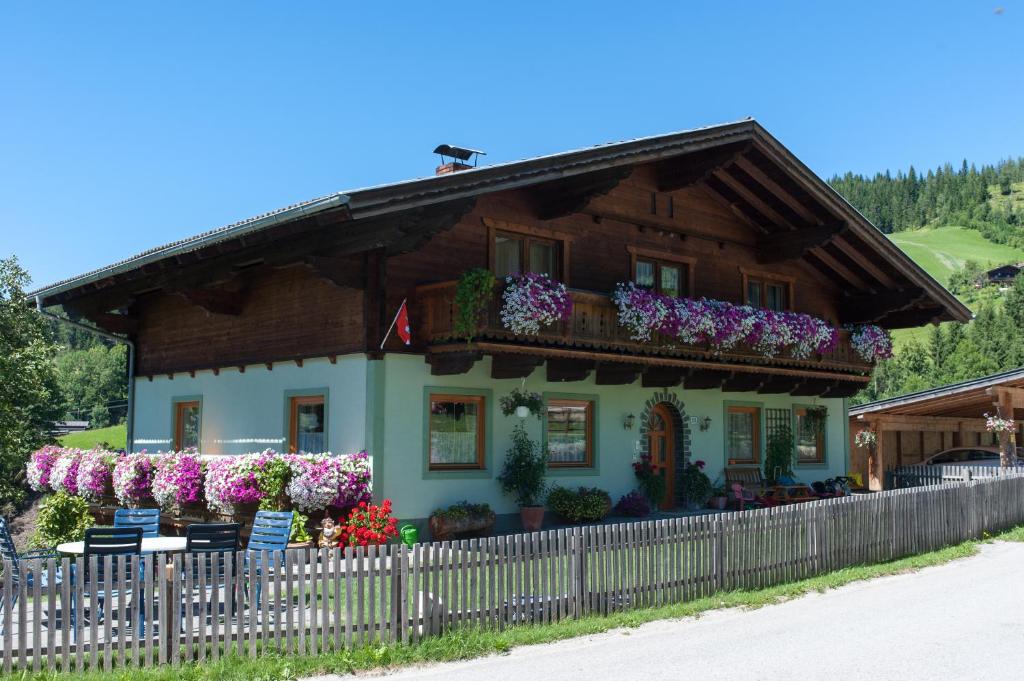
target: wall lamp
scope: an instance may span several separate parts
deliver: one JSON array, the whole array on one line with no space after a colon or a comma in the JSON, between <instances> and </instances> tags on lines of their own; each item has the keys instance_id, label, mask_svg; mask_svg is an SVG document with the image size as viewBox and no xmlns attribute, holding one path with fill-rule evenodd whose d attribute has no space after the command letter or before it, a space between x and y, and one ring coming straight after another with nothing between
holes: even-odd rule
<instances>
[{"instance_id":1,"label":"wall lamp","mask_svg":"<svg viewBox=\"0 0 1024 681\"><path fill-rule=\"evenodd\" d=\"M635 414L630 413L625 416L623 422L623 426L625 430L632 430L635 422Z\"/></svg>"}]
</instances>

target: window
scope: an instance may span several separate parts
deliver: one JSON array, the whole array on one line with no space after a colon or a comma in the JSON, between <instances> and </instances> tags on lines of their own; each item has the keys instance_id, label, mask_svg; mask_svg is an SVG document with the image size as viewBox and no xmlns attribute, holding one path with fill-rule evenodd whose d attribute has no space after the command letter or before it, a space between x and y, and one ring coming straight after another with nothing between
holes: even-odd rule
<instances>
[{"instance_id":1,"label":"window","mask_svg":"<svg viewBox=\"0 0 1024 681\"><path fill-rule=\"evenodd\" d=\"M496 232L494 237L495 275L500 278L524 272L530 272L547 275L554 279L561 279L560 262L561 252L560 243L555 240L504 232Z\"/></svg>"},{"instance_id":2,"label":"window","mask_svg":"<svg viewBox=\"0 0 1024 681\"><path fill-rule=\"evenodd\" d=\"M667 262L638 257L635 262L634 282L640 287L647 288L668 296L679 297L684 297L689 295L688 285L689 277L688 265L674 262Z\"/></svg>"},{"instance_id":3,"label":"window","mask_svg":"<svg viewBox=\"0 0 1024 681\"><path fill-rule=\"evenodd\" d=\"M807 409L800 407L794 409L795 419L796 454L797 463L825 463L824 431L816 428L807 418Z\"/></svg>"},{"instance_id":4,"label":"window","mask_svg":"<svg viewBox=\"0 0 1024 681\"><path fill-rule=\"evenodd\" d=\"M483 469L485 450L485 402L483 396L433 394L429 395L428 435L429 440L428 469L436 470Z\"/></svg>"},{"instance_id":5,"label":"window","mask_svg":"<svg viewBox=\"0 0 1024 681\"><path fill-rule=\"evenodd\" d=\"M761 421L761 408L752 406L728 406L726 413L726 440L728 463L758 463L760 459Z\"/></svg>"},{"instance_id":6,"label":"window","mask_svg":"<svg viewBox=\"0 0 1024 681\"><path fill-rule=\"evenodd\" d=\"M593 402L588 400L549 399L546 410L546 436L550 467L591 467L593 463Z\"/></svg>"},{"instance_id":7,"label":"window","mask_svg":"<svg viewBox=\"0 0 1024 681\"><path fill-rule=\"evenodd\" d=\"M192 448L199 449L200 445L201 419L201 400L182 400L174 403L174 439L173 444L176 451Z\"/></svg>"},{"instance_id":8,"label":"window","mask_svg":"<svg viewBox=\"0 0 1024 681\"><path fill-rule=\"evenodd\" d=\"M789 309L790 305L789 296L789 283L751 278L747 278L746 283L746 304L756 307L762 307L777 311L783 311Z\"/></svg>"},{"instance_id":9,"label":"window","mask_svg":"<svg viewBox=\"0 0 1024 681\"><path fill-rule=\"evenodd\" d=\"M320 453L327 451L326 440L325 395L306 395L289 397L289 452L297 452Z\"/></svg>"}]
</instances>

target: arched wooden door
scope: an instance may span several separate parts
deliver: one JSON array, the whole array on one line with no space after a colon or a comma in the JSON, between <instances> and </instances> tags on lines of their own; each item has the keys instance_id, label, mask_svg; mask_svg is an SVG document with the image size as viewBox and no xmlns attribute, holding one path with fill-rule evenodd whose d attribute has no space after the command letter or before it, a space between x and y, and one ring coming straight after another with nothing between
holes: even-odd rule
<instances>
[{"instance_id":1,"label":"arched wooden door","mask_svg":"<svg viewBox=\"0 0 1024 681\"><path fill-rule=\"evenodd\" d=\"M647 427L648 449L653 467L664 475L666 485L664 498L658 507L662 509L669 509L674 507L674 463L675 453L674 448L675 442L673 430L673 422L668 407L663 404L657 404L650 412Z\"/></svg>"}]
</instances>

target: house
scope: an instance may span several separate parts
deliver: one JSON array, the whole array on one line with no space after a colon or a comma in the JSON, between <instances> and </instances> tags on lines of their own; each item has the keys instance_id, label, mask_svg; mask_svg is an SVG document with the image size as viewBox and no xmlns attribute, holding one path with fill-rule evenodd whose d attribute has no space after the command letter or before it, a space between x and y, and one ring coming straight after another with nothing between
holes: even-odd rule
<instances>
[{"instance_id":1,"label":"house","mask_svg":"<svg viewBox=\"0 0 1024 681\"><path fill-rule=\"evenodd\" d=\"M875 432L876 443L873 450L855 446L851 440L850 470L861 474L872 489L883 489L885 482L885 473L901 466L918 464L935 454L951 448L1000 445L999 437L986 429L986 416L990 414L1016 421L1016 443L1024 443L1024 367L980 378L852 407L849 413L849 429L853 439L859 431L868 430Z\"/></svg>"},{"instance_id":2,"label":"house","mask_svg":"<svg viewBox=\"0 0 1024 681\"><path fill-rule=\"evenodd\" d=\"M665 294L809 314L838 328L868 323L889 330L943 320L967 320L970 312L756 122L748 120L481 167L458 157L429 177L333 194L178 241L33 292L40 307L61 305L69 313L132 340L134 351L130 448L152 450L198 446L205 454L228 455L263 449L346 452L366 449L372 458L375 496L392 498L397 515L412 520L457 500L487 501L501 514L516 510L495 483L517 418L502 416L497 400L519 386L545 395L543 418L524 421L530 435L546 447L560 443L549 474L554 483L602 487L617 497L636 487L631 461L649 451L671 482L664 505L680 504L679 474L687 460L704 460L712 480L727 466L761 466L768 438L784 425L793 429L798 446L797 475L810 480L844 473L848 459L846 400L868 381L874 362L858 353L844 329L836 347L806 356L661 338L640 342L621 326L611 292L627 281ZM482 324L468 341L456 332L455 282L471 268L488 268L500 277L520 271L542 272L569 286L574 304L569 319L530 335L512 333L501 320L501 290L488 302ZM409 301L410 346L393 333L381 344L403 301ZM812 432L804 425L810 406L827 407L826 427Z\"/></svg>"},{"instance_id":3,"label":"house","mask_svg":"<svg viewBox=\"0 0 1024 681\"><path fill-rule=\"evenodd\" d=\"M1021 270L1020 266L1011 264L1007 264L987 271L985 275L988 284L993 285L1000 285L1010 283L1017 277Z\"/></svg>"}]
</instances>

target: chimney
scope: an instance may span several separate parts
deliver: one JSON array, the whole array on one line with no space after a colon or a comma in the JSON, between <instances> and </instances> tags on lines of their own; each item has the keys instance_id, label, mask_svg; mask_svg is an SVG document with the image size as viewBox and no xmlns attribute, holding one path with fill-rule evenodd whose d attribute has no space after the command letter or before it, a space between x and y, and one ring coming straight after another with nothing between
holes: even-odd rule
<instances>
[{"instance_id":1,"label":"chimney","mask_svg":"<svg viewBox=\"0 0 1024 681\"><path fill-rule=\"evenodd\" d=\"M486 155L485 152L446 144L436 146L433 153L440 155L443 162L435 168L435 175L439 176L458 172L475 168L480 155Z\"/></svg>"}]
</instances>

